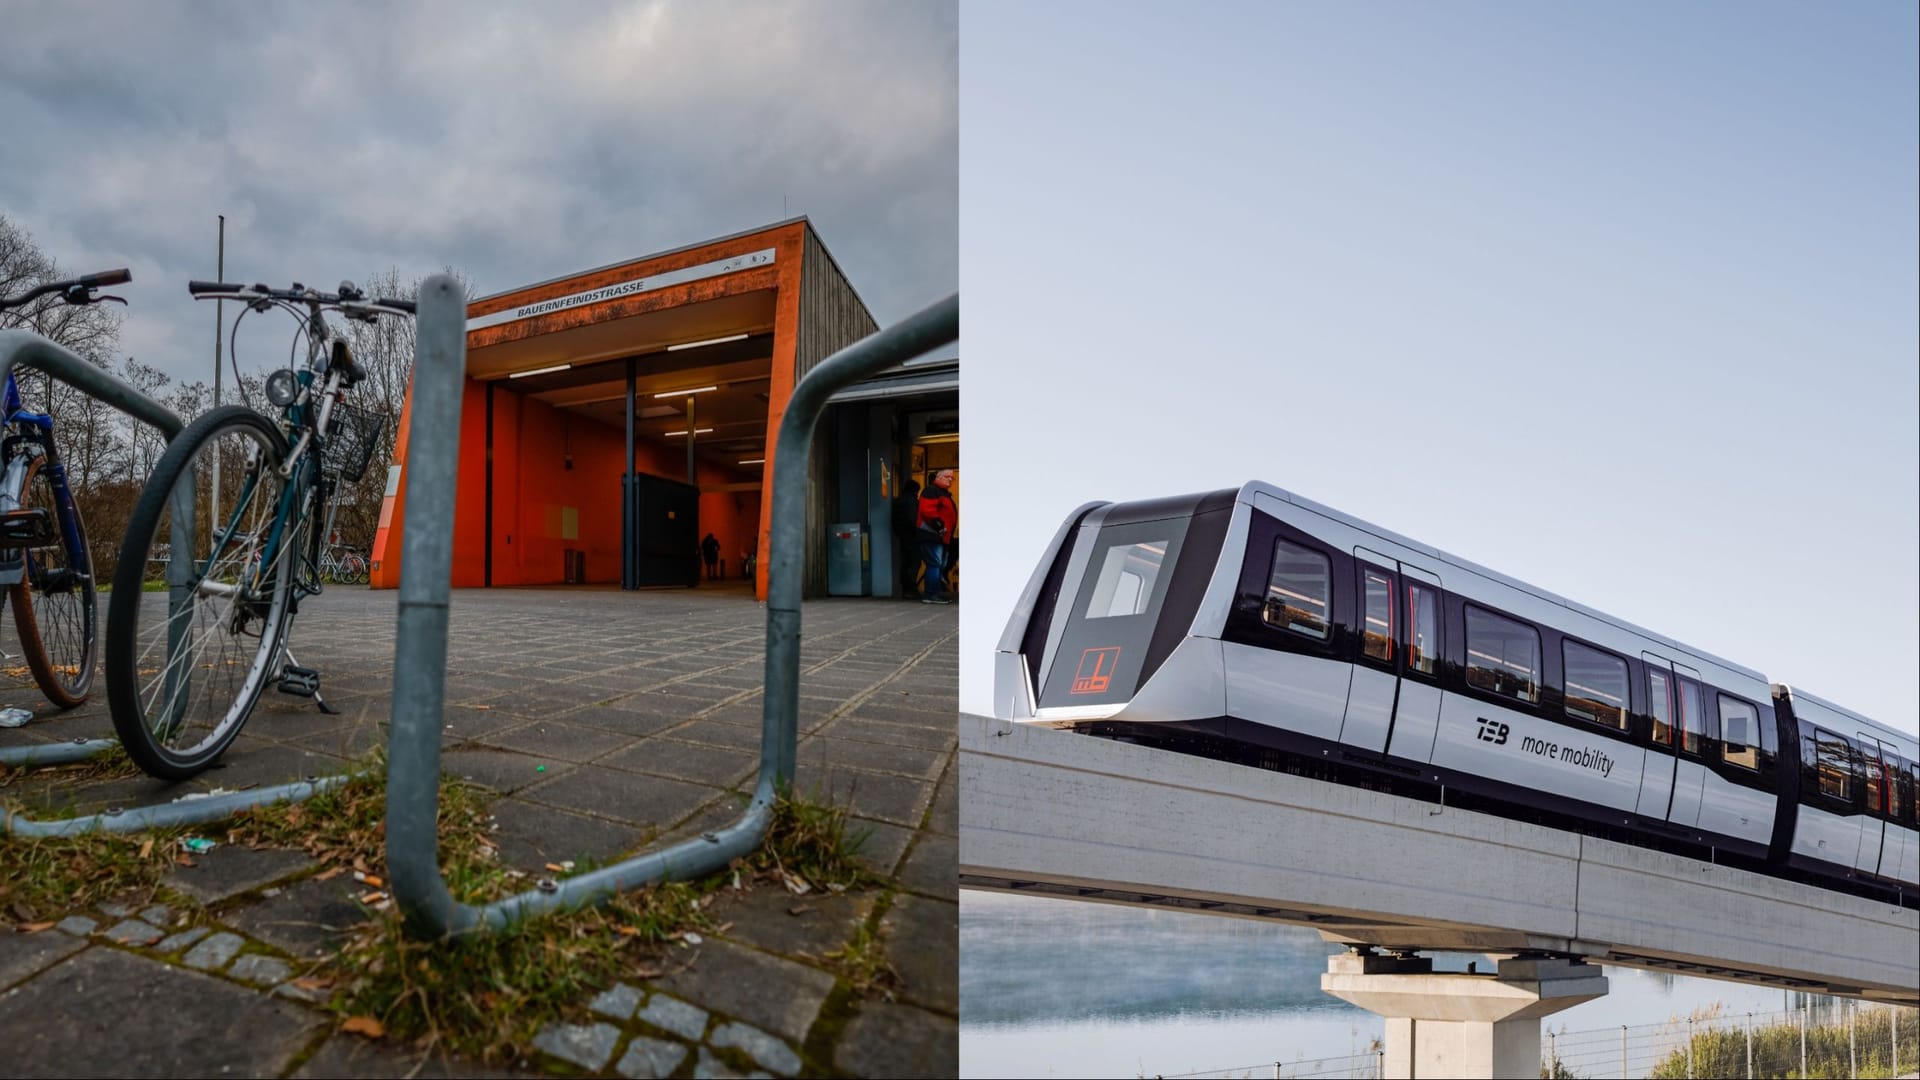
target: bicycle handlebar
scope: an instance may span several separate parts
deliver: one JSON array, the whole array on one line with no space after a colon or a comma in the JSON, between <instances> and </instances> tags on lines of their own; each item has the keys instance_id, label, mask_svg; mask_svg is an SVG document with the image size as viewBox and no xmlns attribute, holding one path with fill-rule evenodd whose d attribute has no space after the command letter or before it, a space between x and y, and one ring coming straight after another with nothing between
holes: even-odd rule
<instances>
[{"instance_id":1,"label":"bicycle handlebar","mask_svg":"<svg viewBox=\"0 0 1920 1080\"><path fill-rule=\"evenodd\" d=\"M91 304L101 299L118 299L88 296L89 290L110 285L124 284L133 280L129 269L121 268L66 280L45 283L15 297L0 297L0 309L19 307L43 295L51 293L61 293L66 303Z\"/></svg>"},{"instance_id":2,"label":"bicycle handlebar","mask_svg":"<svg viewBox=\"0 0 1920 1080\"><path fill-rule=\"evenodd\" d=\"M263 284L246 285L195 280L188 283L189 292L197 299L216 298L250 301L277 300L315 304L338 308L350 314L381 312L395 314L415 314L415 305L412 301L390 298L365 299L363 295L346 296L307 288L296 283L291 289L276 289Z\"/></svg>"}]
</instances>

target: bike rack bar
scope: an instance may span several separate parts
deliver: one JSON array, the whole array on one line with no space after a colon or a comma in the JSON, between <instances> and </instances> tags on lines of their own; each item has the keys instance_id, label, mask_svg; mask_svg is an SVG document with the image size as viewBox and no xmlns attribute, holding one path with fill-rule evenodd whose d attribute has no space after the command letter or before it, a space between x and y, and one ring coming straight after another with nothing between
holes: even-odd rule
<instances>
[{"instance_id":1,"label":"bike rack bar","mask_svg":"<svg viewBox=\"0 0 1920 1080\"><path fill-rule=\"evenodd\" d=\"M0 384L16 365L39 370L120 411L157 428L170 442L185 426L176 414L114 375L91 364L60 345L28 330L0 330ZM29 768L84 760L113 748L118 742L109 739L33 746L0 748L0 765ZM8 831L13 831L10 817Z\"/></svg>"},{"instance_id":2,"label":"bike rack bar","mask_svg":"<svg viewBox=\"0 0 1920 1080\"><path fill-rule=\"evenodd\" d=\"M318 793L346 782L350 777L340 775L290 783L269 788L184 799L160 805L109 811L91 816L60 820L35 821L10 813L6 815L4 832L30 838L80 835L90 832L128 832L146 828L167 827L223 820L250 809L277 803L303 801Z\"/></svg>"},{"instance_id":3,"label":"bike rack bar","mask_svg":"<svg viewBox=\"0 0 1920 1080\"><path fill-rule=\"evenodd\" d=\"M454 900L439 869L436 826L451 574L452 532L465 343L465 295L451 277L439 274L423 284L419 299L404 529L388 771L387 852L392 891L411 935L433 939L481 930L504 928L525 916L597 904L618 892L665 880L699 877L754 849L767 833L776 796L793 778L797 753L797 706L808 461L816 423L830 396L844 386L958 339L957 294L824 359L795 386L779 426L773 496L761 768L752 801L740 818L724 829L560 882L552 891L535 890L477 907Z\"/></svg>"}]
</instances>

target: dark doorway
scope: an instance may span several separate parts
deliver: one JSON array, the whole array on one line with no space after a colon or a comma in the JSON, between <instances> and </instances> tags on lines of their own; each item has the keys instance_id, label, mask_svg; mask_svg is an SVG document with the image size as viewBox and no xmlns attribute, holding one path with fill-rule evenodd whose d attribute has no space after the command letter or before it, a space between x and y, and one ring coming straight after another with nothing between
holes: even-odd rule
<instances>
[{"instance_id":1,"label":"dark doorway","mask_svg":"<svg viewBox=\"0 0 1920 1080\"><path fill-rule=\"evenodd\" d=\"M692 485L647 474L629 475L625 503L628 517L624 532L626 567L623 584L629 588L656 586L693 586L699 581L699 489Z\"/></svg>"}]
</instances>

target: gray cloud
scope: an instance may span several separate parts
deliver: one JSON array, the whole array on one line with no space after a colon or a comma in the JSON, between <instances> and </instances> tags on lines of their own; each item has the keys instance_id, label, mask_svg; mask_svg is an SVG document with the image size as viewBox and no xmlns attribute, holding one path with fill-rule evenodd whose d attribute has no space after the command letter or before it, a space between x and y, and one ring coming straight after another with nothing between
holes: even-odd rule
<instances>
[{"instance_id":1,"label":"gray cloud","mask_svg":"<svg viewBox=\"0 0 1920 1080\"><path fill-rule=\"evenodd\" d=\"M122 349L179 377L205 378L214 316L185 297L184 282L214 276L215 214L226 213L228 278L327 285L396 266L406 277L457 266L483 294L807 214L883 325L957 289L957 17L953 5L854 0L499 4L11 3L0 50L0 206L65 267L77 272L127 264L135 270Z\"/></svg>"}]
</instances>

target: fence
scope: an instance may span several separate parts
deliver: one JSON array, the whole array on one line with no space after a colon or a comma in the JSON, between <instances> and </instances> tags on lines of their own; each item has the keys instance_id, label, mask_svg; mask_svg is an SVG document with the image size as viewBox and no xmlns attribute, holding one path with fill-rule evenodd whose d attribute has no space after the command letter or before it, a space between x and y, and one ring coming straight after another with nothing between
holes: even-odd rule
<instances>
[{"instance_id":1,"label":"fence","mask_svg":"<svg viewBox=\"0 0 1920 1080\"><path fill-rule=\"evenodd\" d=\"M1920 1010L1860 1003L1849 999L1808 999L1799 1009L1761 1013L1703 1015L1654 1024L1574 1031L1548 1031L1541 1037L1541 1076L1552 1080L1609 1077L1628 1078L1896 1077L1920 1070ZM1346 1078L1370 1080L1383 1076L1383 1052L1257 1064L1157 1076L1158 1080L1187 1080L1241 1078Z\"/></svg>"},{"instance_id":2,"label":"fence","mask_svg":"<svg viewBox=\"0 0 1920 1080\"><path fill-rule=\"evenodd\" d=\"M1808 1002L1799 1010L1675 1019L1666 1023L1574 1032L1549 1032L1542 1038L1542 1077L1690 1078L1695 1077L1891 1077L1920 1067L1920 1011L1841 1000L1823 1007Z\"/></svg>"}]
</instances>

